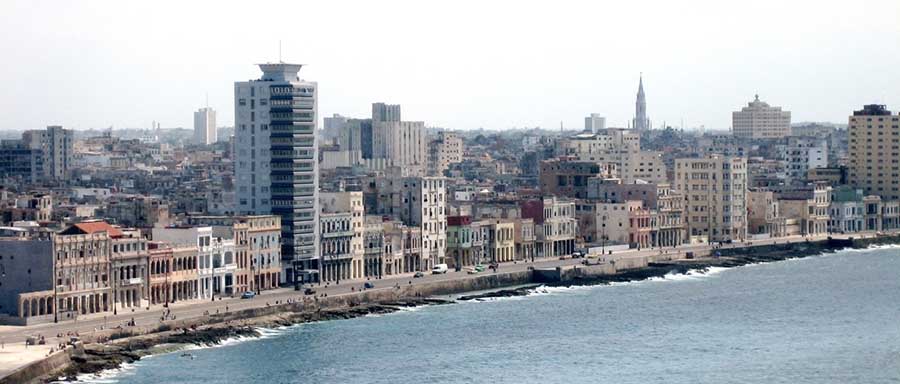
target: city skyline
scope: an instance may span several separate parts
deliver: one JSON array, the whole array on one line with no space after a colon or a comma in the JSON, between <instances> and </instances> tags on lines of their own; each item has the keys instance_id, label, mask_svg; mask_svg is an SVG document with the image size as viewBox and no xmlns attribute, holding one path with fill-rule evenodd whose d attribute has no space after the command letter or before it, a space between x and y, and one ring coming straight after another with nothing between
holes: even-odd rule
<instances>
[{"instance_id":1,"label":"city skyline","mask_svg":"<svg viewBox=\"0 0 900 384\"><path fill-rule=\"evenodd\" d=\"M793 113L793 121L825 121L846 124L848 113L862 104L897 105L900 76L890 69L900 64L900 36L891 22L863 17L872 9L900 11L898 3L870 1L867 6L791 3L769 13L775 2L763 2L739 17L719 3L684 5L656 3L651 6L565 4L549 11L530 3L484 4L476 15L465 11L468 7L427 7L415 4L353 5L359 12L345 13L333 5L285 6L285 10L310 14L308 34L284 33L290 26L247 21L247 28L232 28L244 9L218 3L207 19L193 17L209 9L209 4L135 6L112 3L71 4L51 2L10 4L3 16L1 47L12 64L0 77L7 85L0 101L16 113L0 117L0 130L24 130L56 125L78 129L103 128L148 128L153 120L165 127L191 128L191 112L204 105L207 92L210 106L220 112L220 127L233 125L233 104L230 79L253 79L253 63L279 61L279 35L282 61L308 64L306 76L321 83L321 115L366 116L369 104L380 101L404 105L408 118L451 129L531 127L581 129L583 117L595 112L607 117L607 127L626 127L634 113L634 94L641 71L644 77L649 112L654 127L666 125L728 130L731 114L756 95ZM31 102L38 96L51 108L33 108ZM754 20L763 20L783 28L760 28ZM629 39L608 31L630 29ZM355 28L332 28L336 19ZM467 29L457 29L457 20L466 20ZM39 27L49 24L62 26L54 31ZM853 55L843 55L846 46L853 46ZM472 84L463 92L455 91L463 84ZM863 78L852 73L878 74Z\"/></svg>"}]
</instances>

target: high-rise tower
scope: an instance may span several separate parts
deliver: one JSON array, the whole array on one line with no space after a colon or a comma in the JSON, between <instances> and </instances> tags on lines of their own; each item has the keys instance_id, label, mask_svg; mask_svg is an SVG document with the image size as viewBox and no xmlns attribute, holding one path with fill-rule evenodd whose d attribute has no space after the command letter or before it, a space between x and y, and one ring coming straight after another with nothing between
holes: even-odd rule
<instances>
[{"instance_id":1,"label":"high-rise tower","mask_svg":"<svg viewBox=\"0 0 900 384\"><path fill-rule=\"evenodd\" d=\"M200 145L207 145L215 143L217 141L216 120L216 112L212 108L204 107L194 112L194 143Z\"/></svg>"},{"instance_id":2,"label":"high-rise tower","mask_svg":"<svg viewBox=\"0 0 900 384\"><path fill-rule=\"evenodd\" d=\"M260 79L235 83L235 141L236 211L241 214L276 214L281 216L282 240L282 282L317 281L320 264L318 254L318 206L317 83L301 80L297 74L303 65L280 63L258 65L264 74Z\"/></svg>"},{"instance_id":3,"label":"high-rise tower","mask_svg":"<svg viewBox=\"0 0 900 384\"><path fill-rule=\"evenodd\" d=\"M639 81L639 87L636 100L636 107L635 116L633 122L633 129L637 131L645 131L651 129L650 121L647 117L645 95L642 82L642 74Z\"/></svg>"}]
</instances>

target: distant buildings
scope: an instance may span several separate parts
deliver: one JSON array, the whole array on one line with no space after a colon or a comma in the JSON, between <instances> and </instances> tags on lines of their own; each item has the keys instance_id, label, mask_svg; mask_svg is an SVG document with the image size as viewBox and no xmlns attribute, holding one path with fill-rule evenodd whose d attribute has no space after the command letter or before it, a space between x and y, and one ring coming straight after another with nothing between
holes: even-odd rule
<instances>
[{"instance_id":1,"label":"distant buildings","mask_svg":"<svg viewBox=\"0 0 900 384\"><path fill-rule=\"evenodd\" d=\"M48 126L46 130L30 130L23 132L21 140L5 140L0 143L0 177L7 177L18 178L26 182L51 181L65 180L74 164L74 136L72 131L58 126Z\"/></svg>"},{"instance_id":2,"label":"distant buildings","mask_svg":"<svg viewBox=\"0 0 900 384\"><path fill-rule=\"evenodd\" d=\"M782 111L781 107L773 107L766 103L759 100L758 94L754 100L749 103L747 107L743 107L741 111L737 111L733 112L732 117L733 135L736 137L752 139L774 139L786 137L791 134L791 113L788 111Z\"/></svg>"},{"instance_id":3,"label":"distant buildings","mask_svg":"<svg viewBox=\"0 0 900 384\"><path fill-rule=\"evenodd\" d=\"M216 115L215 110L209 107L204 107L194 112L194 143L198 145L209 145L215 143L217 140Z\"/></svg>"},{"instance_id":4,"label":"distant buildings","mask_svg":"<svg viewBox=\"0 0 900 384\"><path fill-rule=\"evenodd\" d=\"M455 133L444 131L440 131L435 139L429 142L428 151L428 174L434 176L442 176L451 164L456 164L462 162L463 158L463 140Z\"/></svg>"},{"instance_id":5,"label":"distant buildings","mask_svg":"<svg viewBox=\"0 0 900 384\"><path fill-rule=\"evenodd\" d=\"M849 174L849 183L853 186L862 189L866 195L877 195L889 200L900 200L900 143L900 115L894 115L883 105L866 105L862 110L854 111L849 120L849 155L850 159Z\"/></svg>"},{"instance_id":6,"label":"distant buildings","mask_svg":"<svg viewBox=\"0 0 900 384\"><path fill-rule=\"evenodd\" d=\"M585 124L584 131L586 132L597 133L602 130L606 129L606 118L596 113L591 113L589 117L585 117Z\"/></svg>"},{"instance_id":7,"label":"distant buildings","mask_svg":"<svg viewBox=\"0 0 900 384\"><path fill-rule=\"evenodd\" d=\"M318 247L318 198L317 83L299 79L300 64L275 63L258 65L264 74L260 79L235 83L235 165L236 210L242 214L277 214L281 216L282 232L282 278L285 282L312 281L318 273L320 266Z\"/></svg>"},{"instance_id":8,"label":"distant buildings","mask_svg":"<svg viewBox=\"0 0 900 384\"><path fill-rule=\"evenodd\" d=\"M3 140L0 144L0 178L5 178L18 179L28 183L35 183L43 179L44 173L44 167L43 163L44 159L43 151L39 149L33 149L20 140Z\"/></svg>"},{"instance_id":9,"label":"distant buildings","mask_svg":"<svg viewBox=\"0 0 900 384\"><path fill-rule=\"evenodd\" d=\"M785 175L788 183L797 182L802 182L806 180L809 170L819 168L826 168L828 165L828 143L826 138L790 136L786 138L785 144L779 146L779 156L784 165Z\"/></svg>"}]
</instances>

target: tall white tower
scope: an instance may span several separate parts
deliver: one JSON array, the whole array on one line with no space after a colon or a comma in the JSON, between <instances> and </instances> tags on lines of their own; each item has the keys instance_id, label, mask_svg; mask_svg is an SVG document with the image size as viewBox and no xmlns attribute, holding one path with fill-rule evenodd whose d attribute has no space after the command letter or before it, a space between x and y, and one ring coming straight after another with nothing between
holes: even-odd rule
<instances>
[{"instance_id":1,"label":"tall white tower","mask_svg":"<svg viewBox=\"0 0 900 384\"><path fill-rule=\"evenodd\" d=\"M651 129L650 121L647 116L645 95L642 82L642 73L639 82L639 87L636 100L636 107L635 116L633 122L633 129L637 131L645 131Z\"/></svg>"},{"instance_id":2,"label":"tall white tower","mask_svg":"<svg viewBox=\"0 0 900 384\"><path fill-rule=\"evenodd\" d=\"M274 63L258 64L264 75L258 80L235 82L235 162L236 210L243 214L276 214L281 216L282 230L282 283L317 281L320 267L318 252L318 203L317 83L303 80L298 77L301 64Z\"/></svg>"},{"instance_id":3,"label":"tall white tower","mask_svg":"<svg viewBox=\"0 0 900 384\"><path fill-rule=\"evenodd\" d=\"M214 109L205 106L194 113L194 143L200 145L207 145L215 143L217 141L216 120L216 113Z\"/></svg>"}]
</instances>

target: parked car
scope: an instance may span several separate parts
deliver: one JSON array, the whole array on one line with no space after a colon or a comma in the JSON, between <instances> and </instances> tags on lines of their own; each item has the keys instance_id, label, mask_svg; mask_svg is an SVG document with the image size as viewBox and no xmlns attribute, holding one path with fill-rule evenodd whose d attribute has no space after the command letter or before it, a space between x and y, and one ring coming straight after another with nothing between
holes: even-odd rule
<instances>
[{"instance_id":1,"label":"parked car","mask_svg":"<svg viewBox=\"0 0 900 384\"><path fill-rule=\"evenodd\" d=\"M364 284L364 288L369 289L370 289L374 288L374 284L370 282L365 282Z\"/></svg>"},{"instance_id":2,"label":"parked car","mask_svg":"<svg viewBox=\"0 0 900 384\"><path fill-rule=\"evenodd\" d=\"M241 299L251 299L255 297L256 295L256 293L252 291L246 291L241 295Z\"/></svg>"},{"instance_id":3,"label":"parked car","mask_svg":"<svg viewBox=\"0 0 900 384\"><path fill-rule=\"evenodd\" d=\"M423 273L419 271L420 272L416 272L413 276L415 278L419 278L424 277L424 274Z\"/></svg>"}]
</instances>

